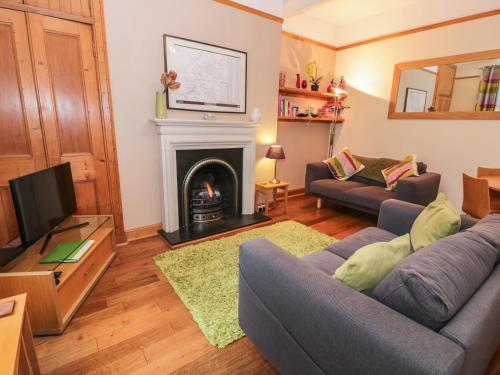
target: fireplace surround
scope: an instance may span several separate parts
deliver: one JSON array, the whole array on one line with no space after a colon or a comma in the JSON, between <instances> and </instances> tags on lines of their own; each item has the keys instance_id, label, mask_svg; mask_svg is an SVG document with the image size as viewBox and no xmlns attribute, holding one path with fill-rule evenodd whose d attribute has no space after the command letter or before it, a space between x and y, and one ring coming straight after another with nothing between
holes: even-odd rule
<instances>
[{"instance_id":1,"label":"fireplace surround","mask_svg":"<svg viewBox=\"0 0 500 375\"><path fill-rule=\"evenodd\" d=\"M161 174L162 178L162 229L159 233L173 246L181 243L268 220L266 216L254 213L254 179L256 133L257 123L240 121L216 121L173 119L155 119L158 135L159 133L162 156Z\"/></svg>"}]
</instances>

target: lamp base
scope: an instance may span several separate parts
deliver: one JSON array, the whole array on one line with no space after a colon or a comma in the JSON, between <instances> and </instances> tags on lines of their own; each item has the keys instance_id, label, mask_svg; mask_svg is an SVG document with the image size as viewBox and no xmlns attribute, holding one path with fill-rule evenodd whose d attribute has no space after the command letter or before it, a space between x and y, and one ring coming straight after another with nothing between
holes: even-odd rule
<instances>
[{"instance_id":1,"label":"lamp base","mask_svg":"<svg viewBox=\"0 0 500 375\"><path fill-rule=\"evenodd\" d=\"M281 181L277 179L275 178L277 177L273 178L272 180L268 181L269 183L274 184L279 184Z\"/></svg>"}]
</instances>

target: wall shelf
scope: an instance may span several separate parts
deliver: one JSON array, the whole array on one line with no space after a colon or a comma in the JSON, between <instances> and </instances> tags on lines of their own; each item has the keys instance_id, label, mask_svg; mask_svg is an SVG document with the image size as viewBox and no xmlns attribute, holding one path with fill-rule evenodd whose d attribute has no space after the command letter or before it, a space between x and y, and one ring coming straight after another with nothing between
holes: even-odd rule
<instances>
[{"instance_id":1,"label":"wall shelf","mask_svg":"<svg viewBox=\"0 0 500 375\"><path fill-rule=\"evenodd\" d=\"M279 93L284 96L289 96L307 98L317 99L322 100L326 100L328 101L334 98L333 94L315 91L311 91L310 89L301 89L286 87L279 87Z\"/></svg>"},{"instance_id":2,"label":"wall shelf","mask_svg":"<svg viewBox=\"0 0 500 375\"><path fill-rule=\"evenodd\" d=\"M314 118L310 117L304 117L282 116L278 116L278 122L299 122L310 123L308 122L315 123L332 123L334 119L330 117L329 118L323 117L318 117ZM345 120L344 119L340 117L341 118L337 118L337 123L341 123Z\"/></svg>"}]
</instances>

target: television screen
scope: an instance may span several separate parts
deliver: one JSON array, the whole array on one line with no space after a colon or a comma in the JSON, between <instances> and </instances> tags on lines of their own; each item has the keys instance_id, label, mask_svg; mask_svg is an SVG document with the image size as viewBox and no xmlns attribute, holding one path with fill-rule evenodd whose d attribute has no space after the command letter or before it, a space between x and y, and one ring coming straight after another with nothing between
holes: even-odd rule
<instances>
[{"instance_id":1,"label":"television screen","mask_svg":"<svg viewBox=\"0 0 500 375\"><path fill-rule=\"evenodd\" d=\"M66 163L40 171L9 181L21 237L23 245L26 248L48 233L69 216L76 212L77 207L71 171L70 163Z\"/></svg>"}]
</instances>

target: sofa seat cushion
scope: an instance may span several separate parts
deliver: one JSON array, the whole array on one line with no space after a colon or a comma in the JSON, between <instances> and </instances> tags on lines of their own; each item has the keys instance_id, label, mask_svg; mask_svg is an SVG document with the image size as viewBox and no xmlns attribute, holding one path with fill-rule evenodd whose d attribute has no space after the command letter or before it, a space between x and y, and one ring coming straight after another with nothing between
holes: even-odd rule
<instances>
[{"instance_id":1,"label":"sofa seat cushion","mask_svg":"<svg viewBox=\"0 0 500 375\"><path fill-rule=\"evenodd\" d=\"M374 227L369 227L355 233L354 234L329 246L325 250L337 255L344 259L348 259L351 256L359 249L367 245L378 242L388 242L396 238L396 235L382 229Z\"/></svg>"},{"instance_id":2,"label":"sofa seat cushion","mask_svg":"<svg viewBox=\"0 0 500 375\"><path fill-rule=\"evenodd\" d=\"M328 251L323 250L303 257L302 260L312 266L325 273L329 276L332 276L335 272L346 260Z\"/></svg>"},{"instance_id":3,"label":"sofa seat cushion","mask_svg":"<svg viewBox=\"0 0 500 375\"><path fill-rule=\"evenodd\" d=\"M424 325L430 329L439 330L452 318L471 297L492 271L497 257L497 250L489 237L473 231L464 231L434 242L429 246L414 253L401 262L375 289L372 296L389 307Z\"/></svg>"},{"instance_id":4,"label":"sofa seat cushion","mask_svg":"<svg viewBox=\"0 0 500 375\"><path fill-rule=\"evenodd\" d=\"M330 179L326 179L318 180L311 182L310 187L311 193L333 199L338 200L342 200L346 192L353 189L362 187L367 186L361 183L352 181L339 181L332 178Z\"/></svg>"},{"instance_id":5,"label":"sofa seat cushion","mask_svg":"<svg viewBox=\"0 0 500 375\"><path fill-rule=\"evenodd\" d=\"M377 186L365 186L348 190L345 194L343 200L348 203L358 206L367 208L373 211L377 211L378 212L383 201L396 198L396 192L387 190L383 187Z\"/></svg>"}]
</instances>

